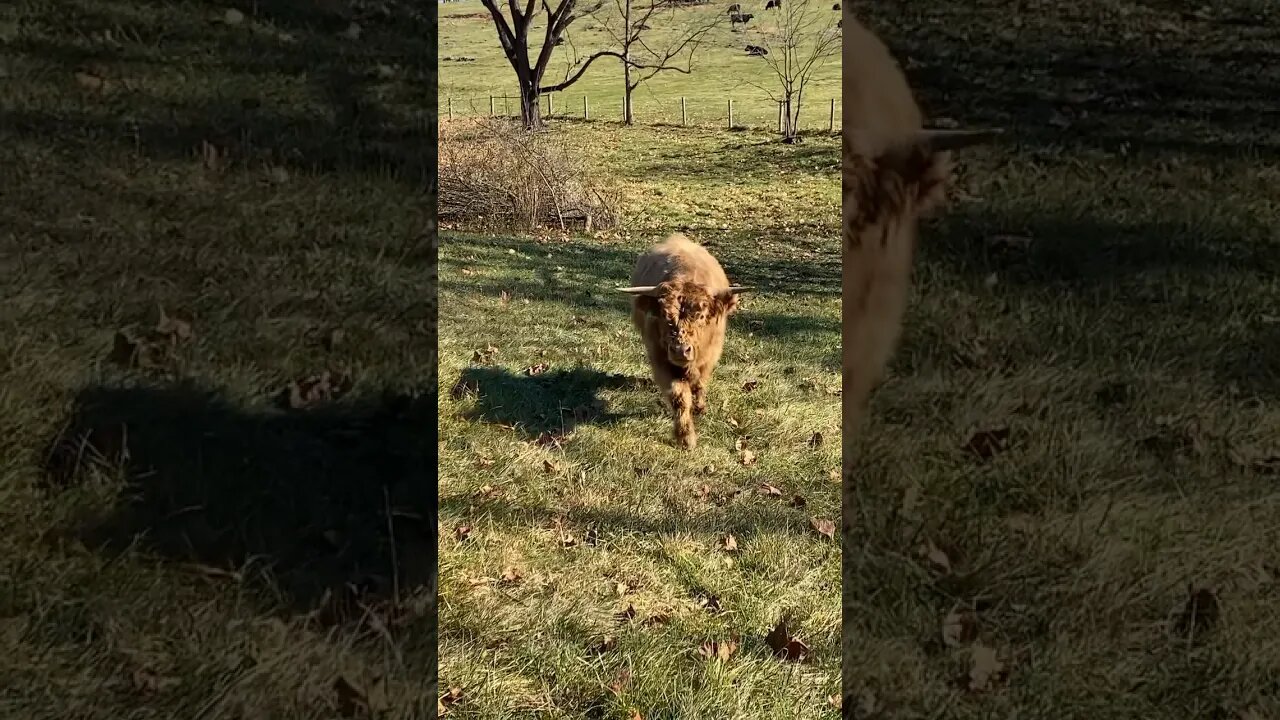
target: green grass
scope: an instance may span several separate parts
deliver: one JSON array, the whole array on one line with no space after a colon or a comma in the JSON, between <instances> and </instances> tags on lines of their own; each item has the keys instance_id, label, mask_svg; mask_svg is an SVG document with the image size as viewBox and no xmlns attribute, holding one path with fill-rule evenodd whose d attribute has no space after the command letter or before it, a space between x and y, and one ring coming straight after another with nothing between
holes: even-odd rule
<instances>
[{"instance_id":1,"label":"green grass","mask_svg":"<svg viewBox=\"0 0 1280 720\"><path fill-rule=\"evenodd\" d=\"M961 199L922 231L922 258L902 346L861 443L860 512L845 560L844 669L850 703L869 717L951 717L1232 718L1280 716L1278 577L1280 495L1268 465L1280 420L1276 362L1280 211L1274 190L1280 159L1274 126L1280 18L1268 3L1220 2L1198 17L1199 3L1149 2L1026 5L1015 24L1010 3L861 4L865 15L905 61L927 109L965 125L1008 127L1009 141L962 154ZM976 641L999 652L1009 676L986 693L967 690L973 643L944 644L943 621L956 604L976 608ZM1221 616L1179 626L1191 583L1216 593ZM1009 428L1009 448L984 462L963 449L972 432ZM949 557L953 571L943 574L916 553L930 541Z\"/></svg>"},{"instance_id":2,"label":"green grass","mask_svg":"<svg viewBox=\"0 0 1280 720\"><path fill-rule=\"evenodd\" d=\"M583 238L551 233L526 238L447 231L442 244L440 357L443 391L440 398L441 685L464 691L450 717L667 718L823 718L838 714L829 699L838 693L838 546L812 529L811 518L834 519L838 511L838 258L834 245L836 181L832 140L790 147L753 134L691 130L672 139L654 128L610 128L574 123L558 129L619 180L627 218L620 230ZM696 452L678 451L629 315L628 300L608 289L626 281L638 253L677 227L712 247L734 281L759 287L733 320ZM802 665L775 658L765 639L782 618L813 653ZM698 656L704 642L728 640L740 646L726 663ZM781 488L782 498L759 493L765 484ZM736 538L737 552L721 549L726 534ZM621 623L616 616L630 605L637 617ZM743 466L740 442L758 459ZM522 576L516 583L500 579L510 567ZM562 446L546 443L546 435L565 436ZM464 541L456 538L459 525L471 528ZM562 531L579 541L565 549ZM699 604L715 596L715 612Z\"/></svg>"},{"instance_id":3,"label":"green grass","mask_svg":"<svg viewBox=\"0 0 1280 720\"><path fill-rule=\"evenodd\" d=\"M433 579L435 528L431 518L435 368L434 237L425 171L433 164L433 129L419 120L434 108L431 34L402 8L388 21L356 8L364 39L342 39L345 22L260 1L240 24L224 24L225 6L200 2L17 2L0 9L0 347L0 689L0 718L275 718L360 717L360 697L386 718L431 717L436 666ZM274 396L291 381L328 369L349 373L355 384L345 397L301 412L277 409ZM161 311L189 322L192 335L169 333L147 367L121 367L112 351L116 331L144 335L158 324Z\"/></svg>"},{"instance_id":4,"label":"green grass","mask_svg":"<svg viewBox=\"0 0 1280 720\"><path fill-rule=\"evenodd\" d=\"M633 97L633 110L638 124L677 124L681 123L680 97L685 97L689 125L727 127L727 100L734 100L734 125L766 129L777 127L777 105L766 90L780 95L778 80L762 59L747 56L744 49L747 44L765 45L760 33L772 33L776 27L777 10L764 11L761 2L744 4L744 11L756 15L746 30L732 30L726 21L709 33L695 55L692 73L664 71L640 86ZM497 96L495 108L498 115L520 115L515 73L503 54L492 19L479 0L464 0L440 5L441 112L447 114L451 102L456 117L489 115L489 96ZM591 120L618 122L622 116L622 67L616 60L598 59L574 85L552 96L555 115L582 119L584 94L588 97ZM831 99L836 99L836 124L840 122L839 84L840 60L838 52L816 68L805 90L800 129L824 131L828 128ZM644 37L654 48L663 49L687 26L695 26L725 15L729 1L657 13ZM608 47L610 35L600 28L600 21L587 15L570 26L569 35L579 58ZM575 56L568 42L555 50L543 81L548 85L562 81ZM829 0L799 0L811 3L818 20L839 19ZM542 26L534 23L532 53L540 47ZM613 2L607 2L601 14L617 12Z\"/></svg>"}]
</instances>

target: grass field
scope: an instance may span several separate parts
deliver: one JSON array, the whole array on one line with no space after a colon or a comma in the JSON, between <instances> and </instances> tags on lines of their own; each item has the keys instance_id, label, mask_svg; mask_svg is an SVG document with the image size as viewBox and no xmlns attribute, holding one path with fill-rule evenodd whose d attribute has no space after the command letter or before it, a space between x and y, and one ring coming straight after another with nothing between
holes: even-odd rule
<instances>
[{"instance_id":1,"label":"grass field","mask_svg":"<svg viewBox=\"0 0 1280 720\"><path fill-rule=\"evenodd\" d=\"M433 21L393 6L387 18L362 3L346 18L261 0L228 15L227 5L199 2L19 2L0 9L0 484L0 718L208 718L433 717L435 671L433 474L435 429L434 222L427 181L434 161L433 98ZM325 371L336 373L330 383L300 383L294 409L280 409L276 397L294 382ZM343 36L353 19L364 29L359 38Z\"/></svg>"},{"instance_id":2,"label":"grass field","mask_svg":"<svg viewBox=\"0 0 1280 720\"><path fill-rule=\"evenodd\" d=\"M1262 2L1147 2L858 4L905 62L929 111L967 126L1006 126L1010 139L992 148L964 152L960 196L947 215L925 227L916 293L891 379L882 387L863 447L857 534L846 554L843 669L857 717L1280 718L1279 494L1274 473L1280 412L1278 305L1280 138L1276 133L1280 15Z\"/></svg>"},{"instance_id":3,"label":"grass field","mask_svg":"<svg viewBox=\"0 0 1280 720\"><path fill-rule=\"evenodd\" d=\"M441 245L441 378L440 416L441 686L461 688L465 697L450 713L456 717L761 718L835 718L831 697L838 695L838 545L811 525L838 514L838 256L832 249L836 199L835 143L813 141L801 150L749 134L701 131L666 138L658 130L570 126L562 131L622 181L630 217L624 231L592 237L512 237L445 232ZM609 289L626 282L637 254L676 227L712 246L734 281L759 287L734 321L694 453L678 451L630 319L627 299ZM811 651L804 664L774 658L768 635L782 621ZM727 662L698 654L709 642L737 644ZM776 188L778 175L788 177L787 190Z\"/></svg>"},{"instance_id":4,"label":"grass field","mask_svg":"<svg viewBox=\"0 0 1280 720\"><path fill-rule=\"evenodd\" d=\"M744 11L756 15L746 30L733 28L725 21L708 34L694 58L693 73L663 72L639 87L632 100L637 124L681 123L680 97L685 97L689 124L710 127L727 127L727 99L734 100L734 125L768 129L777 127L777 106L765 89L778 94L778 82L763 60L748 56L744 49L747 44L767 44L760 35L776 31L777 11L763 11L764 2L744 4ZM479 0L464 0L440 5L441 112L447 114L451 98L455 116L489 115L489 96L498 96L494 108L499 115L520 115L515 73L503 54L492 19ZM618 62L605 59L594 62L580 80L551 99L556 115L582 118L583 96L588 96L591 119L615 122L622 120L622 68ZM838 53L817 68L805 90L800 125L802 130L827 130L831 99L836 99L836 124L840 121L839 87L840 63ZM564 80L575 49L579 58L608 47L609 35L599 27L607 13L617 13L613 1L606 2L599 19L587 15L570 26L571 43L558 48L547 69L545 85ZM728 1L658 13L643 37L656 48L665 48L682 29L725 15ZM839 19L830 1L800 0L811 3L816 20ZM530 34L541 42L541 25Z\"/></svg>"}]
</instances>

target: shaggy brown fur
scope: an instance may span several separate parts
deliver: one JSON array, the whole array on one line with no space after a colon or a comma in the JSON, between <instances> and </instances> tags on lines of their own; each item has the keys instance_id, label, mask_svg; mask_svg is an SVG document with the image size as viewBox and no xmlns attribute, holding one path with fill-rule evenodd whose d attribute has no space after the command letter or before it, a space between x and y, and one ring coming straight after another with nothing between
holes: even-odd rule
<instances>
[{"instance_id":1,"label":"shaggy brown fur","mask_svg":"<svg viewBox=\"0 0 1280 720\"><path fill-rule=\"evenodd\" d=\"M898 340L908 293L919 216L943 204L951 170L949 150L989 139L993 132L923 132L923 117L903 73L883 43L854 17L848 3L844 7L843 65L842 224L843 258L842 356L844 523L852 523L851 504L853 499L852 450L870 394L883 373Z\"/></svg>"},{"instance_id":2,"label":"shaggy brown fur","mask_svg":"<svg viewBox=\"0 0 1280 720\"><path fill-rule=\"evenodd\" d=\"M689 450L696 446L697 436L692 417L703 413L707 407L706 390L722 354L727 319L738 307L737 293L745 289L731 286L719 262L703 247L677 232L639 258L631 278L633 301L632 319L643 340L653 376L673 410L675 442Z\"/></svg>"}]
</instances>

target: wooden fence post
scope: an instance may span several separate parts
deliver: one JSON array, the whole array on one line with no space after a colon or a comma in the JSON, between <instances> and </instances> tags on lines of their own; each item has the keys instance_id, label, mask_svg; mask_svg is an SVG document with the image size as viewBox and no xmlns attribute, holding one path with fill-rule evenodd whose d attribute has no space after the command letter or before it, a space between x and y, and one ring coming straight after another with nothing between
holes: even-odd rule
<instances>
[{"instance_id":1,"label":"wooden fence post","mask_svg":"<svg viewBox=\"0 0 1280 720\"><path fill-rule=\"evenodd\" d=\"M583 104L584 120L589 120L589 109L588 96L584 93Z\"/></svg>"},{"instance_id":2,"label":"wooden fence post","mask_svg":"<svg viewBox=\"0 0 1280 720\"><path fill-rule=\"evenodd\" d=\"M681 108L682 126L687 126L687 121L686 98L683 96L681 96L680 101Z\"/></svg>"},{"instance_id":3,"label":"wooden fence post","mask_svg":"<svg viewBox=\"0 0 1280 720\"><path fill-rule=\"evenodd\" d=\"M731 131L734 127L733 118L733 103L732 99L728 99L728 126Z\"/></svg>"},{"instance_id":4,"label":"wooden fence post","mask_svg":"<svg viewBox=\"0 0 1280 720\"><path fill-rule=\"evenodd\" d=\"M548 104L548 117L554 117L554 94L547 94Z\"/></svg>"},{"instance_id":5,"label":"wooden fence post","mask_svg":"<svg viewBox=\"0 0 1280 720\"><path fill-rule=\"evenodd\" d=\"M448 99L448 119L451 120L453 119L453 105L452 98L451 95Z\"/></svg>"},{"instance_id":6,"label":"wooden fence post","mask_svg":"<svg viewBox=\"0 0 1280 720\"><path fill-rule=\"evenodd\" d=\"M778 132L781 133L783 132L783 102L778 100Z\"/></svg>"},{"instance_id":7,"label":"wooden fence post","mask_svg":"<svg viewBox=\"0 0 1280 720\"><path fill-rule=\"evenodd\" d=\"M829 132L834 132L835 99L833 97L830 101L829 128Z\"/></svg>"},{"instance_id":8,"label":"wooden fence post","mask_svg":"<svg viewBox=\"0 0 1280 720\"><path fill-rule=\"evenodd\" d=\"M495 116L495 100L494 96L490 95L489 100L490 118Z\"/></svg>"}]
</instances>

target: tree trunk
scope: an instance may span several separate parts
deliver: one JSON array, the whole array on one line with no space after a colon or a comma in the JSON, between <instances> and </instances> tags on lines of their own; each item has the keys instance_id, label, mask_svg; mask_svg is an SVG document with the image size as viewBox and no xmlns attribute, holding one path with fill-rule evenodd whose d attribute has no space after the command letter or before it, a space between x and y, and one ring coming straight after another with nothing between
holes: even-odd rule
<instances>
[{"instance_id":1,"label":"tree trunk","mask_svg":"<svg viewBox=\"0 0 1280 720\"><path fill-rule=\"evenodd\" d=\"M632 100L633 85L631 81L631 73L630 54L631 40L635 31L631 23L631 0L626 0L624 8L624 29L627 39L622 48L622 59L624 75L624 96L623 119L624 125L631 126L634 122L632 110Z\"/></svg>"},{"instance_id":2,"label":"tree trunk","mask_svg":"<svg viewBox=\"0 0 1280 720\"><path fill-rule=\"evenodd\" d=\"M629 126L634 124L634 120L632 104L632 98L634 87L630 80L630 70L629 66L624 65L624 85L625 89L624 98L624 124Z\"/></svg>"},{"instance_id":3,"label":"tree trunk","mask_svg":"<svg viewBox=\"0 0 1280 720\"><path fill-rule=\"evenodd\" d=\"M526 130L540 130L544 127L541 108L539 83L535 79L521 80L521 115L523 124Z\"/></svg>"}]
</instances>

